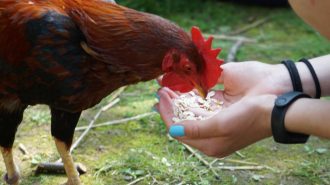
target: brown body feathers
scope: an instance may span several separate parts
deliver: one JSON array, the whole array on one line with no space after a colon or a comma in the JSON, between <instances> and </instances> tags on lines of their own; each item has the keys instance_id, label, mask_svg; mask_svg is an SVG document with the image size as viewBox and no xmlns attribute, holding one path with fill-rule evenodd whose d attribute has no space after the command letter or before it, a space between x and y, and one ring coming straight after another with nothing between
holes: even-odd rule
<instances>
[{"instance_id":1,"label":"brown body feathers","mask_svg":"<svg viewBox=\"0 0 330 185\"><path fill-rule=\"evenodd\" d=\"M23 104L36 104L43 103L62 110L73 112L84 110L94 105L111 92L119 87L141 81L146 81L154 78L162 73L161 66L164 55L171 49L176 49L180 51L194 50L190 37L181 29L169 21L154 15L140 12L118 5L97 0L19 0L2 0L0 4L0 87L0 101L10 98ZM7 107L2 103L1 107Z\"/></svg>"}]
</instances>

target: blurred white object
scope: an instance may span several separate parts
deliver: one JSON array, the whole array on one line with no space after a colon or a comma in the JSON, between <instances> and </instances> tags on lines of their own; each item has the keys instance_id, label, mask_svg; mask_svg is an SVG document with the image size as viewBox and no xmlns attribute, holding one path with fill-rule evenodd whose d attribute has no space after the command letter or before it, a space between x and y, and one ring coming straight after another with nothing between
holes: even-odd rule
<instances>
[{"instance_id":1,"label":"blurred white object","mask_svg":"<svg viewBox=\"0 0 330 185\"><path fill-rule=\"evenodd\" d=\"M115 0L103 0L103 1L112 3L116 4Z\"/></svg>"}]
</instances>

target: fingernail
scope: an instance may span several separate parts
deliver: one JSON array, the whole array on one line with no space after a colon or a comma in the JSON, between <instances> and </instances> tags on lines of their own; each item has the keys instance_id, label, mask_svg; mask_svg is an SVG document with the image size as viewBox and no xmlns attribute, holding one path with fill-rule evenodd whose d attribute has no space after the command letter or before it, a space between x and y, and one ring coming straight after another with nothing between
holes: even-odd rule
<instances>
[{"instance_id":1,"label":"fingernail","mask_svg":"<svg viewBox=\"0 0 330 185\"><path fill-rule=\"evenodd\" d=\"M152 108L153 113L154 112L155 112L159 113L158 109L154 106Z\"/></svg>"},{"instance_id":2,"label":"fingernail","mask_svg":"<svg viewBox=\"0 0 330 185\"><path fill-rule=\"evenodd\" d=\"M155 94L155 96L159 101L160 99L160 98L158 94Z\"/></svg>"},{"instance_id":3,"label":"fingernail","mask_svg":"<svg viewBox=\"0 0 330 185\"><path fill-rule=\"evenodd\" d=\"M185 135L184 126L180 125L174 125L172 126L171 126L169 130L169 134L173 137L181 137Z\"/></svg>"}]
</instances>

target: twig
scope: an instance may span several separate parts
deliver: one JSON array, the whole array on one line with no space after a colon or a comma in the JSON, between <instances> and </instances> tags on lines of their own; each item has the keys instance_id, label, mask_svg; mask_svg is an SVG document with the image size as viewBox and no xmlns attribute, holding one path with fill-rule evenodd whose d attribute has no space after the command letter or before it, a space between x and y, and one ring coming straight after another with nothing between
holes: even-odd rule
<instances>
[{"instance_id":1,"label":"twig","mask_svg":"<svg viewBox=\"0 0 330 185\"><path fill-rule=\"evenodd\" d=\"M212 165L207 161L199 154L192 148L189 146L183 143L181 143L187 150L199 160L206 166L210 169L215 176L215 177L217 180L221 180L221 179L220 175L216 172ZM166 135L170 138L169 139L173 140L173 139L170 135Z\"/></svg>"},{"instance_id":2,"label":"twig","mask_svg":"<svg viewBox=\"0 0 330 185\"><path fill-rule=\"evenodd\" d=\"M121 93L125 90L126 86L124 86L120 88L119 89L112 93L110 99L106 102L111 102L120 95L121 95ZM94 115L89 116L91 115L86 116L88 115L84 114L84 118L88 120L91 120L93 116ZM103 108L101 104L99 104L95 106L94 109L97 110ZM87 126L86 127L87 129Z\"/></svg>"},{"instance_id":3,"label":"twig","mask_svg":"<svg viewBox=\"0 0 330 185\"><path fill-rule=\"evenodd\" d=\"M206 166L210 169L215 176L217 180L220 180L220 175L215 171L214 167L199 154L193 149L189 146L185 144L183 144L184 147L195 156Z\"/></svg>"},{"instance_id":4,"label":"twig","mask_svg":"<svg viewBox=\"0 0 330 185\"><path fill-rule=\"evenodd\" d=\"M78 139L72 146L70 150L70 153L78 146L80 142L83 138L89 131L98 118L101 114L103 112L107 110L113 106L117 103L118 103L120 99L118 98L117 97L123 92L126 87L127 86L123 86L113 93L112 94L110 99L109 100L110 104L109 102L106 106L103 106L97 113L91 121L89 125L87 126L86 130L82 133ZM61 162L61 158L60 158L54 163L59 163Z\"/></svg>"},{"instance_id":5,"label":"twig","mask_svg":"<svg viewBox=\"0 0 330 185\"><path fill-rule=\"evenodd\" d=\"M248 25L237 30L230 33L228 34L231 35L238 35L243 33L246 32L251 29L259 26L267 22L270 18L271 17L265 17L267 18L260 19Z\"/></svg>"},{"instance_id":6,"label":"twig","mask_svg":"<svg viewBox=\"0 0 330 185\"><path fill-rule=\"evenodd\" d=\"M90 122L88 126L85 130L75 142L72 146L70 150L70 153L79 145L81 141L87 134L94 124L101 114L109 109L120 101L119 97L118 99L117 97L123 92L126 87L127 86L123 86L113 93L112 94L110 99L107 101L111 102L101 108L96 114L92 120Z\"/></svg>"},{"instance_id":7,"label":"twig","mask_svg":"<svg viewBox=\"0 0 330 185\"><path fill-rule=\"evenodd\" d=\"M246 43L254 43L258 42L254 39L249 38L241 36L232 36L217 34L204 34L205 37L209 37L211 36L215 39L223 40L236 41L241 40Z\"/></svg>"},{"instance_id":8,"label":"twig","mask_svg":"<svg viewBox=\"0 0 330 185\"><path fill-rule=\"evenodd\" d=\"M216 159L214 160L210 163L208 164L212 165L218 161L220 159Z\"/></svg>"},{"instance_id":9,"label":"twig","mask_svg":"<svg viewBox=\"0 0 330 185\"><path fill-rule=\"evenodd\" d=\"M236 56L239 49L242 45L245 42L241 39L237 40L235 44L231 47L229 52L227 58L226 62L234 62L236 60Z\"/></svg>"},{"instance_id":10,"label":"twig","mask_svg":"<svg viewBox=\"0 0 330 185\"><path fill-rule=\"evenodd\" d=\"M152 112L147 112L149 113L140 114L133 117L127 118L116 120L106 122L94 125L91 127L94 128L99 127L112 125L116 124L123 123L134 120L138 120L143 118L146 117L156 114L158 113ZM88 126L84 126L80 127L77 127L76 130L77 131L85 130Z\"/></svg>"},{"instance_id":11,"label":"twig","mask_svg":"<svg viewBox=\"0 0 330 185\"><path fill-rule=\"evenodd\" d=\"M189 146L185 144L181 144L190 152L201 161L204 165L209 166L210 165L208 161L207 161L199 154L193 149Z\"/></svg>"},{"instance_id":12,"label":"twig","mask_svg":"<svg viewBox=\"0 0 330 185\"><path fill-rule=\"evenodd\" d=\"M26 148L21 142L18 147L20 151L21 151L23 155L28 155L29 153Z\"/></svg>"},{"instance_id":13,"label":"twig","mask_svg":"<svg viewBox=\"0 0 330 185\"><path fill-rule=\"evenodd\" d=\"M72 153L73 150L79 145L81 141L87 134L92 127L93 125L102 113L110 108L120 101L120 99L118 98L116 99L105 106L102 107L96 114L90 122L86 129L85 130L75 142L70 149L70 153ZM63 160L60 158L54 163L59 163Z\"/></svg>"},{"instance_id":14,"label":"twig","mask_svg":"<svg viewBox=\"0 0 330 185\"><path fill-rule=\"evenodd\" d=\"M88 126L85 130L75 142L72 146L70 150L70 153L79 145L82 140L87 134L92 127L93 125L102 113L110 108L119 102L120 100L121 99L117 98L115 100L111 102L107 105L103 107L99 110L91 121Z\"/></svg>"},{"instance_id":15,"label":"twig","mask_svg":"<svg viewBox=\"0 0 330 185\"><path fill-rule=\"evenodd\" d=\"M160 161L160 158L155 155L149 151L144 150L144 153L150 157L151 158L155 160Z\"/></svg>"},{"instance_id":16,"label":"twig","mask_svg":"<svg viewBox=\"0 0 330 185\"><path fill-rule=\"evenodd\" d=\"M127 184L128 185L133 185L139 182L140 181L144 180L146 178L150 177L150 174L147 175L139 178L138 178L135 180Z\"/></svg>"},{"instance_id":17,"label":"twig","mask_svg":"<svg viewBox=\"0 0 330 185\"><path fill-rule=\"evenodd\" d=\"M223 170L233 170L231 171L236 170L262 170L266 168L265 166L217 166L219 167L215 167Z\"/></svg>"},{"instance_id":18,"label":"twig","mask_svg":"<svg viewBox=\"0 0 330 185\"><path fill-rule=\"evenodd\" d=\"M112 102L113 101L125 90L126 86L124 86L120 88L111 94L111 98L107 101L109 102Z\"/></svg>"},{"instance_id":19,"label":"twig","mask_svg":"<svg viewBox=\"0 0 330 185\"><path fill-rule=\"evenodd\" d=\"M263 166L264 168L277 173L281 171L279 170L274 168L266 165L261 165L257 163L253 162L244 161L240 160L230 159L223 158L218 160L231 163L244 164L242 165L258 166Z\"/></svg>"},{"instance_id":20,"label":"twig","mask_svg":"<svg viewBox=\"0 0 330 185\"><path fill-rule=\"evenodd\" d=\"M115 0L109 0L113 3L116 4Z\"/></svg>"},{"instance_id":21,"label":"twig","mask_svg":"<svg viewBox=\"0 0 330 185\"><path fill-rule=\"evenodd\" d=\"M248 165L253 165L257 166L260 164L257 163L245 161L240 160L230 159L223 158L218 160L231 163L243 164Z\"/></svg>"},{"instance_id":22,"label":"twig","mask_svg":"<svg viewBox=\"0 0 330 185\"><path fill-rule=\"evenodd\" d=\"M241 152L237 151L236 150L235 154L242 158L245 158L245 154L244 156Z\"/></svg>"},{"instance_id":23,"label":"twig","mask_svg":"<svg viewBox=\"0 0 330 185\"><path fill-rule=\"evenodd\" d=\"M117 98L123 91L126 87L124 86L114 92L109 100L110 103L109 103L101 108L96 114L90 122L83 133L80 136L72 146L70 150L70 153L78 146L84 137L85 137L92 127L101 114L109 109L120 101L120 100L121 99ZM54 173L63 173L64 171L64 166L62 162L61 164L62 159L60 158L54 163L39 163L38 168L39 172ZM85 173L86 172L86 168L81 164L76 164L76 166L77 170L81 173Z\"/></svg>"},{"instance_id":24,"label":"twig","mask_svg":"<svg viewBox=\"0 0 330 185\"><path fill-rule=\"evenodd\" d=\"M35 173L38 174L42 174L40 173L47 174L65 174L64 164L62 163L40 163L37 168ZM80 163L76 163L75 166L80 175L85 174L87 172L87 168L82 164Z\"/></svg>"}]
</instances>

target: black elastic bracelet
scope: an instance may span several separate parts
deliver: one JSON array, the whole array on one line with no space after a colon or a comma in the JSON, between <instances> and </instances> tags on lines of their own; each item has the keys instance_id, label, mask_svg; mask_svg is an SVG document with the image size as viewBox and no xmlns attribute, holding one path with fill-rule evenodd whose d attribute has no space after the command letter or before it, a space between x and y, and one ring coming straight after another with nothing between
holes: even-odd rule
<instances>
[{"instance_id":1,"label":"black elastic bracelet","mask_svg":"<svg viewBox=\"0 0 330 185\"><path fill-rule=\"evenodd\" d=\"M303 90L301 80L297 69L293 61L289 60L285 60L280 63L284 64L286 66L289 72L293 86L293 91L303 92Z\"/></svg>"},{"instance_id":2,"label":"black elastic bracelet","mask_svg":"<svg viewBox=\"0 0 330 185\"><path fill-rule=\"evenodd\" d=\"M320 85L319 80L313 67L307 59L303 58L298 61L305 63L308 68L310 71L314 81L316 90L316 94L315 98L319 99L321 96L321 89Z\"/></svg>"},{"instance_id":3,"label":"black elastic bracelet","mask_svg":"<svg viewBox=\"0 0 330 185\"><path fill-rule=\"evenodd\" d=\"M300 92L292 91L294 92L289 92L284 94L280 96L275 100L275 104L273 110L272 109L271 122L271 127L274 140L279 143L289 144L293 144L304 143L308 140L309 136L309 135L304 134L300 133L295 133L287 131L285 127L285 119L286 113L289 108L291 104L300 98L311 98L310 96L301 92Z\"/></svg>"}]
</instances>

